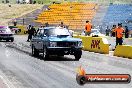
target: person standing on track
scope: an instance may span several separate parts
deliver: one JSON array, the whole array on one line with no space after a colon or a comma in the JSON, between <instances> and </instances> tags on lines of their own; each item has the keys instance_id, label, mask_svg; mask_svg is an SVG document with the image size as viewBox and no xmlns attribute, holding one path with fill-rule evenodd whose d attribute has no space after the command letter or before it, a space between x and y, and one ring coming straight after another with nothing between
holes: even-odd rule
<instances>
[{"instance_id":1,"label":"person standing on track","mask_svg":"<svg viewBox=\"0 0 132 88\"><path fill-rule=\"evenodd\" d=\"M85 30L85 36L88 36L86 35L90 36L92 27L92 24L88 21L86 21Z\"/></svg>"},{"instance_id":2,"label":"person standing on track","mask_svg":"<svg viewBox=\"0 0 132 88\"><path fill-rule=\"evenodd\" d=\"M29 33L27 42L30 42L32 38L36 33L36 31L34 27L35 26L31 26L31 29L28 30L28 35Z\"/></svg>"},{"instance_id":3,"label":"person standing on track","mask_svg":"<svg viewBox=\"0 0 132 88\"><path fill-rule=\"evenodd\" d=\"M124 30L121 23L118 23L118 26L115 30L116 42L116 47L119 43L119 45L122 45L123 41L123 37L122 39L124 31Z\"/></svg>"},{"instance_id":4,"label":"person standing on track","mask_svg":"<svg viewBox=\"0 0 132 88\"><path fill-rule=\"evenodd\" d=\"M106 30L105 33L106 31L106 36L110 36L109 35L110 30L108 26L107 26Z\"/></svg>"},{"instance_id":5,"label":"person standing on track","mask_svg":"<svg viewBox=\"0 0 132 88\"><path fill-rule=\"evenodd\" d=\"M128 38L129 36L129 31L127 26L125 26L125 38Z\"/></svg>"},{"instance_id":6,"label":"person standing on track","mask_svg":"<svg viewBox=\"0 0 132 88\"><path fill-rule=\"evenodd\" d=\"M115 33L116 25L113 25L112 29L111 30L111 37L115 37Z\"/></svg>"}]
</instances>

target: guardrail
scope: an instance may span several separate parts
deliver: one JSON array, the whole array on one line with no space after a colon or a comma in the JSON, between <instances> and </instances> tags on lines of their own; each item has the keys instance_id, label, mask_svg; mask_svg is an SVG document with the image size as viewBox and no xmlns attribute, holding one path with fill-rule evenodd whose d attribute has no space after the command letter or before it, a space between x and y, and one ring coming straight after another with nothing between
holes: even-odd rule
<instances>
[{"instance_id":1,"label":"guardrail","mask_svg":"<svg viewBox=\"0 0 132 88\"><path fill-rule=\"evenodd\" d=\"M16 33L19 35L27 34L27 32L26 27L22 25L21 25L16 26L20 29L20 32Z\"/></svg>"}]
</instances>

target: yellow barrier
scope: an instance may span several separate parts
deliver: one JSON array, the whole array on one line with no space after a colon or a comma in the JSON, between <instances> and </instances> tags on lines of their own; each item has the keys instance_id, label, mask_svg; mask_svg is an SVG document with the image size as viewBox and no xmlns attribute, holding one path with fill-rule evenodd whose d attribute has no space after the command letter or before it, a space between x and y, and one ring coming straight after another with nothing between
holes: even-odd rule
<instances>
[{"instance_id":1,"label":"yellow barrier","mask_svg":"<svg viewBox=\"0 0 132 88\"><path fill-rule=\"evenodd\" d=\"M116 56L128 58L132 58L132 46L128 45L120 45L116 46L116 48L114 52L114 56Z\"/></svg>"},{"instance_id":2,"label":"yellow barrier","mask_svg":"<svg viewBox=\"0 0 132 88\"><path fill-rule=\"evenodd\" d=\"M24 35L22 34L27 34L27 32L26 27L22 25L20 25L16 26L20 29L22 30L18 33L16 34Z\"/></svg>"},{"instance_id":3,"label":"yellow barrier","mask_svg":"<svg viewBox=\"0 0 132 88\"><path fill-rule=\"evenodd\" d=\"M98 37L82 36L75 36L73 37L82 39L83 47L84 45L83 50L85 50L99 53L108 54L109 54L109 46L108 42L106 38Z\"/></svg>"}]
</instances>

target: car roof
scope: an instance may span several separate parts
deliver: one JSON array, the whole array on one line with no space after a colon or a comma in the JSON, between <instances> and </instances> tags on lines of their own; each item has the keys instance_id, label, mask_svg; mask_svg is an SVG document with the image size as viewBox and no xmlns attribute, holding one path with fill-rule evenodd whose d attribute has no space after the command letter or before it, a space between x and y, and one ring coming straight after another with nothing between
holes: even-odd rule
<instances>
[{"instance_id":1,"label":"car roof","mask_svg":"<svg viewBox=\"0 0 132 88\"><path fill-rule=\"evenodd\" d=\"M60 27L56 27L52 26L50 27L38 28L42 30L45 29L43 30L54 29L68 29L66 28Z\"/></svg>"},{"instance_id":2,"label":"car roof","mask_svg":"<svg viewBox=\"0 0 132 88\"><path fill-rule=\"evenodd\" d=\"M90 29L93 30L101 30L99 29Z\"/></svg>"},{"instance_id":3,"label":"car roof","mask_svg":"<svg viewBox=\"0 0 132 88\"><path fill-rule=\"evenodd\" d=\"M52 26L54 27L44 27L44 29L52 29L57 27Z\"/></svg>"}]
</instances>

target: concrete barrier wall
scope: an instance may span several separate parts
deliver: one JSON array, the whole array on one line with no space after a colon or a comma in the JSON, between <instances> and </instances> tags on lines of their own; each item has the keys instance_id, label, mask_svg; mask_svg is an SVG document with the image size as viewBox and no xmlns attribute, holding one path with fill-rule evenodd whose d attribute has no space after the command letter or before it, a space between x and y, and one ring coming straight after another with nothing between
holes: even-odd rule
<instances>
[{"instance_id":1,"label":"concrete barrier wall","mask_svg":"<svg viewBox=\"0 0 132 88\"><path fill-rule=\"evenodd\" d=\"M22 35L27 34L27 32L26 27L22 25L20 25L16 26L20 29L22 30L18 33L16 34Z\"/></svg>"},{"instance_id":2,"label":"concrete barrier wall","mask_svg":"<svg viewBox=\"0 0 132 88\"><path fill-rule=\"evenodd\" d=\"M75 36L73 37L82 39L83 47L84 45L83 50L87 50L88 51L100 53L105 54L109 54L109 46L108 42L106 38L98 37L82 36Z\"/></svg>"},{"instance_id":3,"label":"concrete barrier wall","mask_svg":"<svg viewBox=\"0 0 132 88\"><path fill-rule=\"evenodd\" d=\"M117 46L116 47L116 48L114 52L114 56L124 57L127 58L131 58L132 60L132 46L128 45L119 45Z\"/></svg>"}]
</instances>

